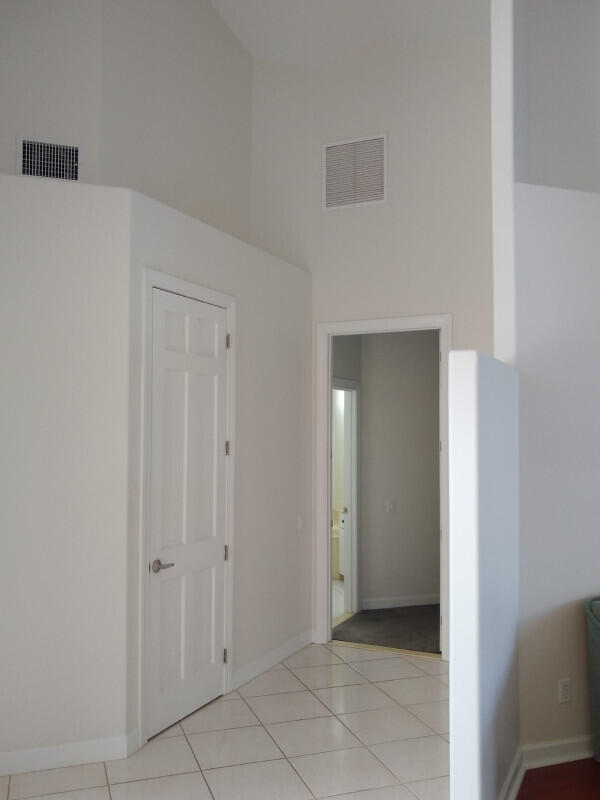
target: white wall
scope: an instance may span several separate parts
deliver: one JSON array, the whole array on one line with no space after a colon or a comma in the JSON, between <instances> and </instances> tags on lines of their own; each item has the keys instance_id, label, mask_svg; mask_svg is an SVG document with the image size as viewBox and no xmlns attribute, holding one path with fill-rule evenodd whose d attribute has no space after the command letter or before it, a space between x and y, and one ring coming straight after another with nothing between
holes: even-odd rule
<instances>
[{"instance_id":1,"label":"white wall","mask_svg":"<svg viewBox=\"0 0 600 800\"><path fill-rule=\"evenodd\" d=\"M358 335L341 335L333 337L332 346L332 373L333 377L342 378L355 381L360 382L361 378L361 349L362 336Z\"/></svg>"},{"instance_id":2,"label":"white wall","mask_svg":"<svg viewBox=\"0 0 600 800\"><path fill-rule=\"evenodd\" d=\"M515 139L514 120L515 116L514 89L514 0L491 0L491 108L492 198L493 262L493 294L494 356L505 363L514 364L516 355L515 243L514 209Z\"/></svg>"},{"instance_id":3,"label":"white wall","mask_svg":"<svg viewBox=\"0 0 600 800\"><path fill-rule=\"evenodd\" d=\"M439 344L437 331L412 332L365 335L361 337L360 458L359 529L360 545L361 594L364 607L377 608L399 605L439 602L440 588L439 426Z\"/></svg>"},{"instance_id":4,"label":"white wall","mask_svg":"<svg viewBox=\"0 0 600 800\"><path fill-rule=\"evenodd\" d=\"M2 653L2 697L0 709L0 773L54 766L66 753L51 749L77 741L84 760L92 761L96 752L81 743L102 739L107 757L122 756L126 742L126 643L128 326L129 196L128 192L29 178L0 176L0 233L2 412L0 416L3 555L0 565L0 637Z\"/></svg>"},{"instance_id":5,"label":"white wall","mask_svg":"<svg viewBox=\"0 0 600 800\"><path fill-rule=\"evenodd\" d=\"M560 740L558 751L564 757L588 752L590 727L587 661L583 599L599 591L597 499L600 464L600 421L597 402L600 391L598 319L600 228L600 199L598 195L517 184L517 364L521 377L521 623L520 668L521 739L525 745ZM558 705L557 680L567 677L573 680L573 699L571 704ZM526 756L533 761L540 756L536 748Z\"/></svg>"},{"instance_id":6,"label":"white wall","mask_svg":"<svg viewBox=\"0 0 600 800\"><path fill-rule=\"evenodd\" d=\"M2 453L2 505L6 530L0 587L0 604L13 612L2 616L3 673L0 740L0 773L119 757L136 741L139 721L139 534L142 266L149 266L235 296L237 315L235 347L236 379L234 598L234 639L231 644L235 679L241 679L284 648L295 647L310 638L311 466L310 433L310 279L307 274L146 197L121 190L52 181L4 176L0 177L2 294Z\"/></svg>"},{"instance_id":7,"label":"white wall","mask_svg":"<svg viewBox=\"0 0 600 800\"><path fill-rule=\"evenodd\" d=\"M256 244L310 270L313 278L313 327L320 322L452 313L455 347L493 352L493 325L491 82L491 21L489 4L474 0L459 0L453 3L396 3L393 11L402 19L405 11L418 9L418 20L397 26L403 32L315 69L256 62L254 67L253 166L253 214ZM386 132L388 139L388 201L375 206L322 211L322 147L329 142ZM321 566L315 541L313 571L319 577ZM314 619L316 637L324 637L324 621ZM320 598L321 581L315 576L315 596ZM315 416L313 435L315 459L317 451ZM318 463L314 481L323 479ZM315 332L313 361L318 364Z\"/></svg>"},{"instance_id":8,"label":"white wall","mask_svg":"<svg viewBox=\"0 0 600 800\"><path fill-rule=\"evenodd\" d=\"M0 6L0 158L0 173L15 174L17 161L17 137L50 139L81 146L81 181L99 182L99 148L102 84L102 0L4 0Z\"/></svg>"},{"instance_id":9,"label":"white wall","mask_svg":"<svg viewBox=\"0 0 600 800\"><path fill-rule=\"evenodd\" d=\"M551 185L565 188L600 192L600 139L598 125L600 103L600 4L595 0L515 0L515 110L516 172L517 180L528 183Z\"/></svg>"},{"instance_id":10,"label":"white wall","mask_svg":"<svg viewBox=\"0 0 600 800\"><path fill-rule=\"evenodd\" d=\"M234 678L240 679L280 647L311 630L310 567L311 539L311 455L310 275L136 193L133 200L132 257L132 398L133 420L139 416L136 395L140 385L139 321L141 268L146 265L236 297L235 357L236 361L235 505L235 540L232 554L234 574L234 621L232 649ZM299 531L297 518L302 517L303 530ZM133 440L133 453L139 452Z\"/></svg>"},{"instance_id":11,"label":"white wall","mask_svg":"<svg viewBox=\"0 0 600 800\"><path fill-rule=\"evenodd\" d=\"M101 132L101 182L133 188L226 231L246 239L251 239L250 208L252 113L252 59L207 0L103 0L103 106Z\"/></svg>"},{"instance_id":12,"label":"white wall","mask_svg":"<svg viewBox=\"0 0 600 800\"><path fill-rule=\"evenodd\" d=\"M123 186L141 191L236 235L251 239L252 59L207 0L86 0L7 0L0 7L0 172L15 173L17 135L48 138L80 145L81 180L88 182Z\"/></svg>"},{"instance_id":13,"label":"white wall","mask_svg":"<svg viewBox=\"0 0 600 800\"><path fill-rule=\"evenodd\" d=\"M266 64L256 60L253 65L252 186L252 208L253 234L257 244L277 256L306 269L310 267L310 250L311 234L308 210L310 203L315 201L309 179L308 159L310 150L311 118L311 86L308 72L304 69L280 64Z\"/></svg>"},{"instance_id":14,"label":"white wall","mask_svg":"<svg viewBox=\"0 0 600 800\"><path fill-rule=\"evenodd\" d=\"M253 171L260 179L253 184L253 206L258 244L311 270L313 277L313 316L314 322L448 312L454 313L455 345L492 351L492 288L490 102L490 17L488 4L463 0L449 5L432 4L430 16L424 11L418 24L405 26L404 35L353 53L315 70L271 64L256 64L254 86ZM389 134L389 202L368 207L323 211L321 185L322 148L325 143L380 132ZM404 14L404 4L398 4L397 15Z\"/></svg>"},{"instance_id":15,"label":"white wall","mask_svg":"<svg viewBox=\"0 0 600 800\"><path fill-rule=\"evenodd\" d=\"M450 458L450 584L461 589L451 593L450 648L451 652L450 699L451 797L455 800L492 800L509 796L506 789L514 775L519 743L517 645L519 606L519 410L517 374L507 365L474 352L453 352L450 356L449 382Z\"/></svg>"}]
</instances>

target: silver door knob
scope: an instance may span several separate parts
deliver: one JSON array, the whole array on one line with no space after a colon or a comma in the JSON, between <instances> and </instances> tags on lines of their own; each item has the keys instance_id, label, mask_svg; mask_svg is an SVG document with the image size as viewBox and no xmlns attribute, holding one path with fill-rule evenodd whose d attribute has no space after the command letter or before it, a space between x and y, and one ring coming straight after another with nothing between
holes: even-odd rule
<instances>
[{"instance_id":1,"label":"silver door knob","mask_svg":"<svg viewBox=\"0 0 600 800\"><path fill-rule=\"evenodd\" d=\"M153 573L158 573L162 570L170 568L175 566L174 562L168 563L162 563L160 559L156 559L151 563L151 568Z\"/></svg>"}]
</instances>

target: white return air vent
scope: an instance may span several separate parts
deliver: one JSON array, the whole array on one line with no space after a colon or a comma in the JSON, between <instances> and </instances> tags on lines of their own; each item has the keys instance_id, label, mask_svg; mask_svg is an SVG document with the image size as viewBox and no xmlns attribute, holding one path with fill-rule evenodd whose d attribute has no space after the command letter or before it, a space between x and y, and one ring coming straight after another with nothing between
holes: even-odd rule
<instances>
[{"instance_id":1,"label":"white return air vent","mask_svg":"<svg viewBox=\"0 0 600 800\"><path fill-rule=\"evenodd\" d=\"M324 205L326 209L380 202L386 200L386 138L382 136L363 139L334 143L324 147Z\"/></svg>"},{"instance_id":2,"label":"white return air vent","mask_svg":"<svg viewBox=\"0 0 600 800\"><path fill-rule=\"evenodd\" d=\"M78 181L79 147L30 139L20 139L20 146L18 171L24 175L53 178Z\"/></svg>"}]
</instances>

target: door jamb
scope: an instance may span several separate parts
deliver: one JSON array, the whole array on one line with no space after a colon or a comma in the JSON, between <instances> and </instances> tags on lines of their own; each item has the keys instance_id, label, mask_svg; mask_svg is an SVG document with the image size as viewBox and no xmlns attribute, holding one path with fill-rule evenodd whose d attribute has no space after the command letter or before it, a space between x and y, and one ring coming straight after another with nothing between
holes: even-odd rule
<instances>
[{"instance_id":1,"label":"door jamb","mask_svg":"<svg viewBox=\"0 0 600 800\"><path fill-rule=\"evenodd\" d=\"M359 526L358 522L359 506L358 488L359 484L360 425L360 381L332 376L332 390L337 389L355 392L355 397L352 409L352 434L353 444L351 481L353 486L351 515L352 523L350 546L351 550L351 605L353 613L361 610L362 606L359 585Z\"/></svg>"},{"instance_id":2,"label":"door jamb","mask_svg":"<svg viewBox=\"0 0 600 800\"><path fill-rule=\"evenodd\" d=\"M317 323L316 330L317 365L316 390L316 458L314 478L313 573L314 642L325 643L331 640L331 594L330 590L331 552L330 521L331 517L330 484L332 357L332 337L338 335L356 335L374 333L438 330L440 353L439 388L439 433L441 449L440 467L440 612L442 620L440 644L443 659L449 660L449 570L448 409L448 356L452 347L453 321L451 313L435 315Z\"/></svg>"},{"instance_id":3,"label":"door jamb","mask_svg":"<svg viewBox=\"0 0 600 800\"><path fill-rule=\"evenodd\" d=\"M143 270L142 357L140 513L139 548L139 639L138 643L139 661L139 716L140 746L148 740L146 721L147 688L144 667L148 637L148 602L149 582L147 565L149 561L149 530L150 508L152 372L153 289L159 289L225 309L230 344L227 354L225 401L226 407L225 436L227 441L235 441L235 343L236 302L234 297L145 266ZM224 566L224 641L228 651L228 658L223 671L223 694L229 693L232 684L233 622L234 501L235 446L225 461L225 543L228 548L228 558Z\"/></svg>"}]
</instances>

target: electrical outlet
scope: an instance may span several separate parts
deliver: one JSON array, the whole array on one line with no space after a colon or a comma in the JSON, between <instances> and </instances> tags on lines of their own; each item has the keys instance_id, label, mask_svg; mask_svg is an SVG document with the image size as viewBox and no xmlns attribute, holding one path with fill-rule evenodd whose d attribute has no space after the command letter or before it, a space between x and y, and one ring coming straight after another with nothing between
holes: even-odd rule
<instances>
[{"instance_id":1,"label":"electrical outlet","mask_svg":"<svg viewBox=\"0 0 600 800\"><path fill-rule=\"evenodd\" d=\"M570 703L572 699L572 683L570 678L566 678L558 680L558 700L559 704L563 704Z\"/></svg>"}]
</instances>

